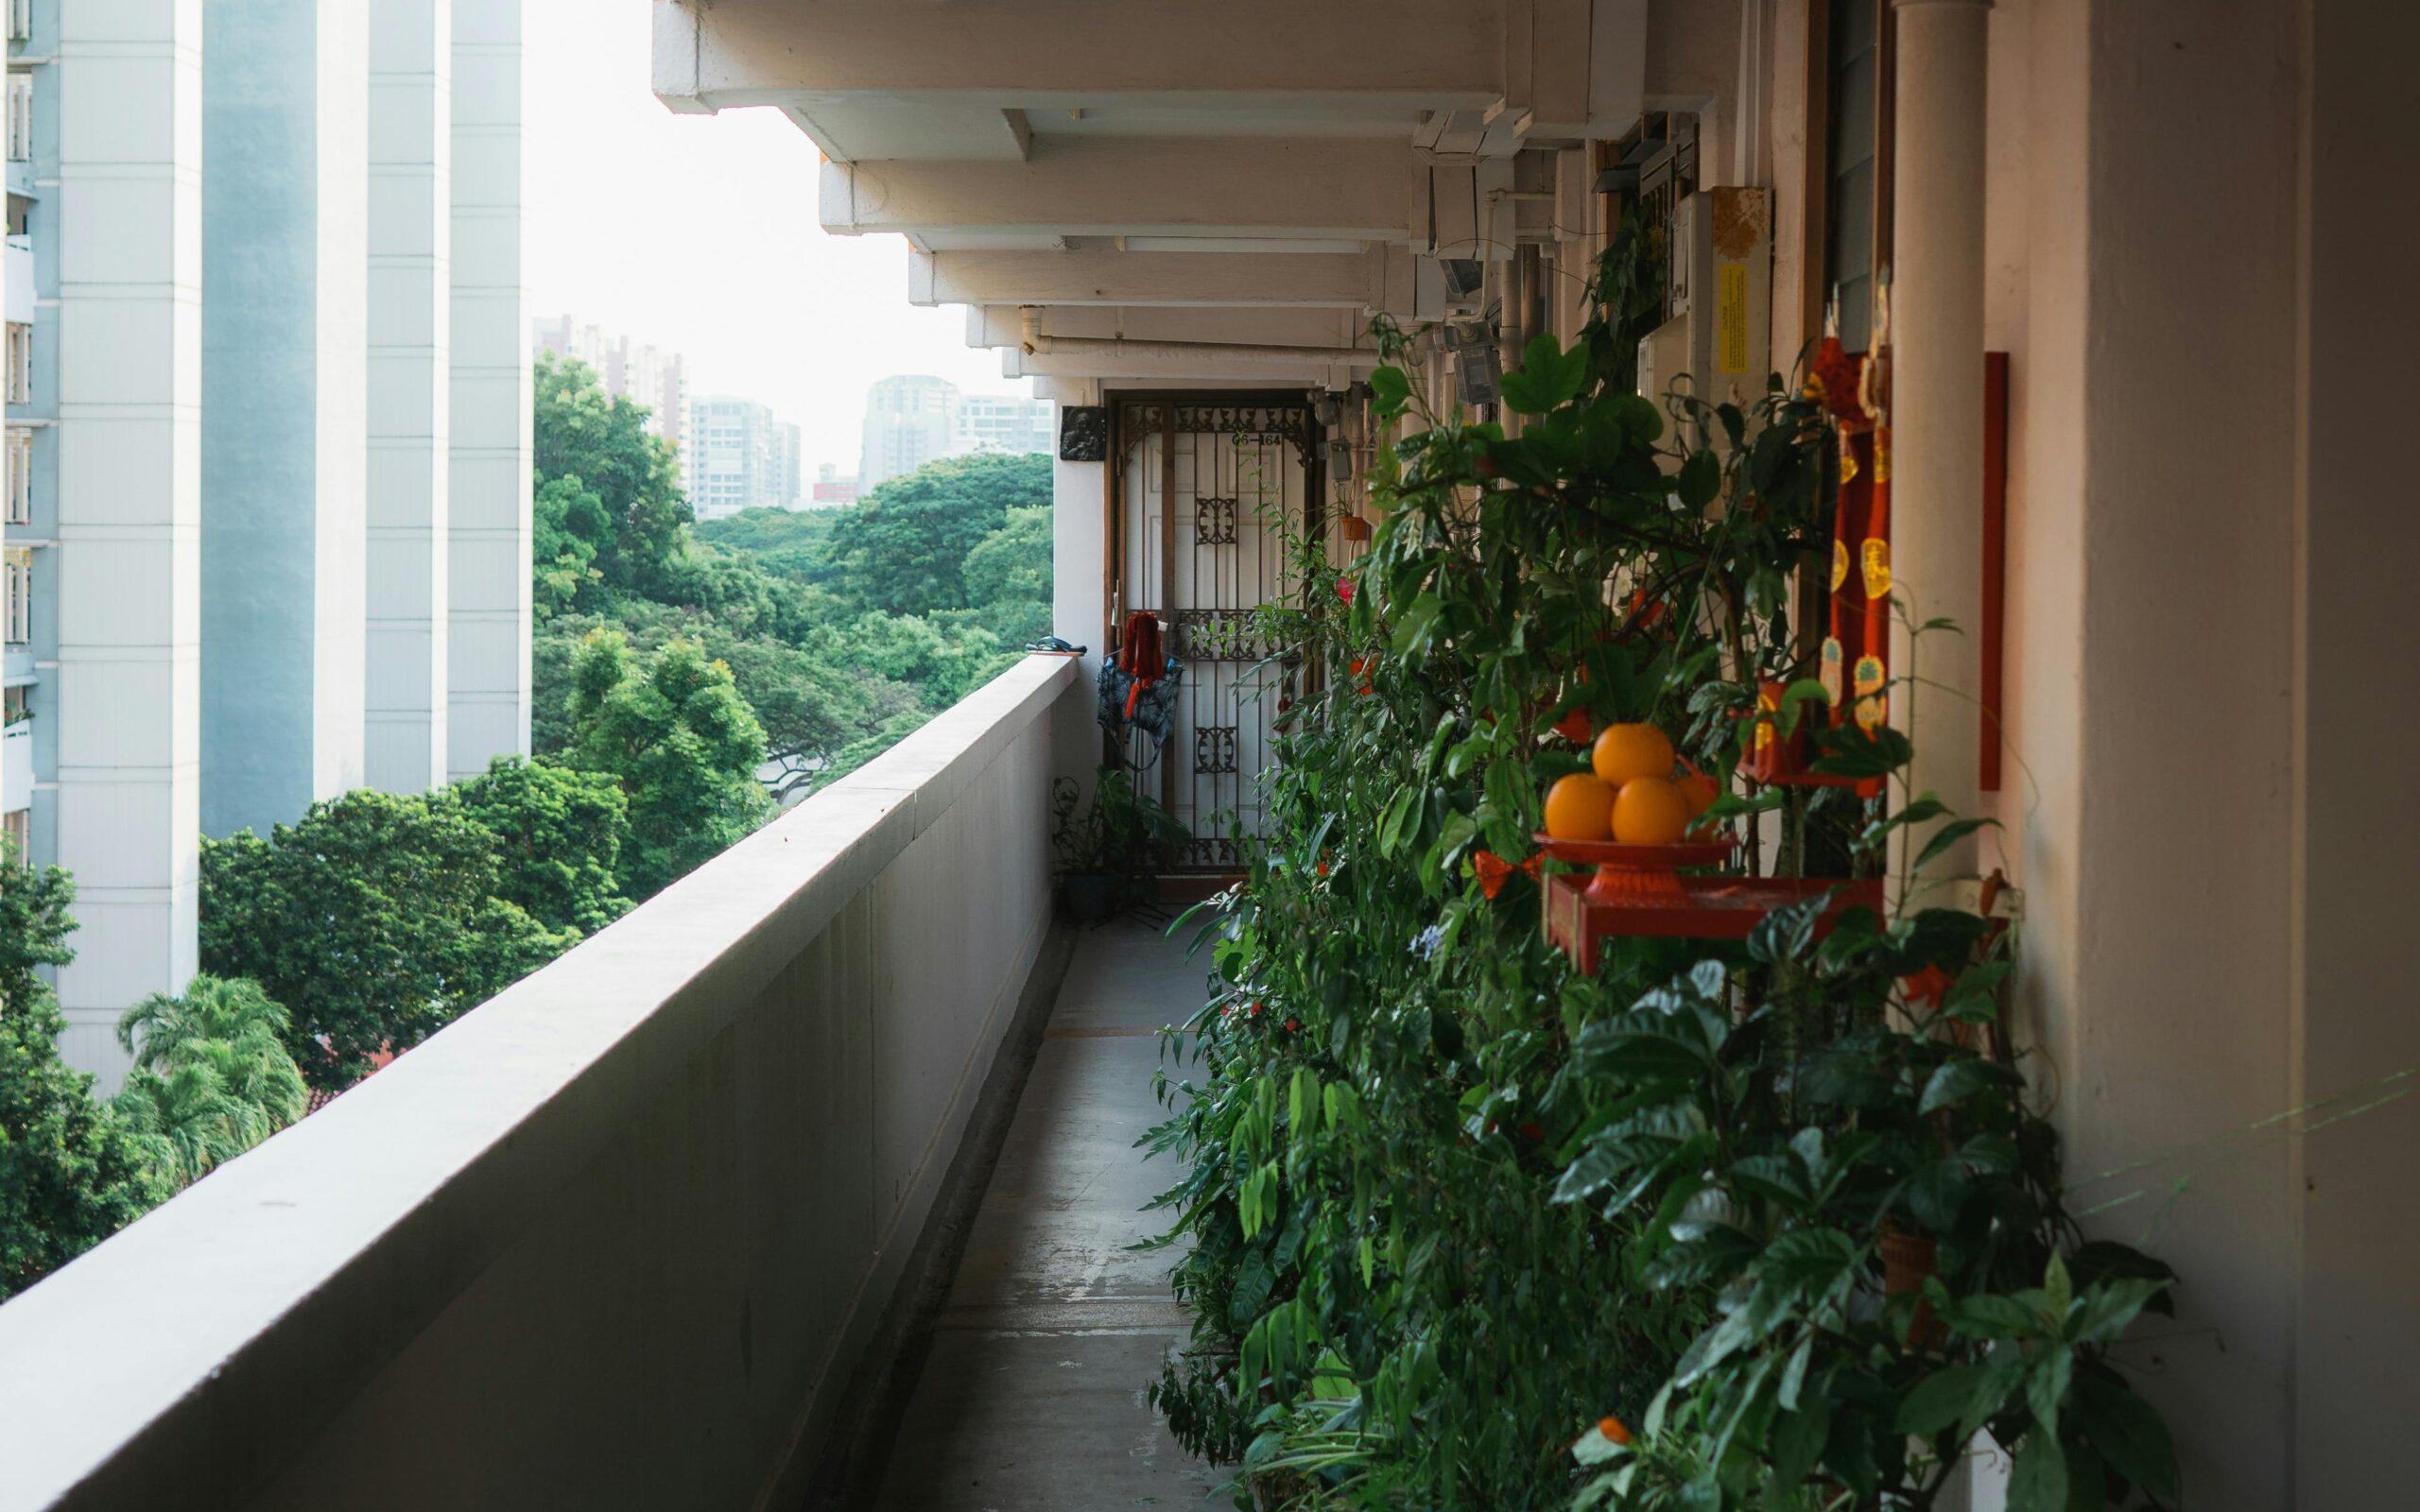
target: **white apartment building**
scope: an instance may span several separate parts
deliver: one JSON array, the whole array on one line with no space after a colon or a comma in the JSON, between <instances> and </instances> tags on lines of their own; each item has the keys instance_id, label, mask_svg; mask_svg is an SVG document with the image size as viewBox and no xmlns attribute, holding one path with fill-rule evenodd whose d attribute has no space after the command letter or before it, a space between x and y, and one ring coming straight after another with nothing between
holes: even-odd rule
<instances>
[{"instance_id":1,"label":"white apartment building","mask_svg":"<svg viewBox=\"0 0 2420 1512\"><path fill-rule=\"evenodd\" d=\"M629 399L650 408L649 432L683 450L682 464L684 490L695 492L685 448L691 426L691 383L686 356L626 335L615 335L569 313L540 318L535 324L534 350L582 362L597 374L601 387L609 394Z\"/></svg>"},{"instance_id":2,"label":"white apartment building","mask_svg":"<svg viewBox=\"0 0 2420 1512\"><path fill-rule=\"evenodd\" d=\"M1056 407L1049 399L1010 395L968 394L959 397L955 450L959 452L1026 454L1050 452L1055 448L1054 420Z\"/></svg>"},{"instance_id":3,"label":"white apartment building","mask_svg":"<svg viewBox=\"0 0 2420 1512\"><path fill-rule=\"evenodd\" d=\"M714 519L754 507L799 508L804 503L802 438L799 425L779 421L768 406L752 400L724 396L701 398L691 407L684 456L685 491L697 519Z\"/></svg>"},{"instance_id":4,"label":"white apartment building","mask_svg":"<svg viewBox=\"0 0 2420 1512\"><path fill-rule=\"evenodd\" d=\"M199 835L296 819L311 801L363 783L416 791L528 747L530 446L526 301L521 290L520 46L518 0L231 0L130 8L86 0L8 0L6 444L0 454L0 828L30 864L62 866L77 878L78 960L58 973L67 1058L112 1089L125 1069L113 1030L125 1007L153 990L182 988L197 967Z\"/></svg>"},{"instance_id":5,"label":"white apartment building","mask_svg":"<svg viewBox=\"0 0 2420 1512\"><path fill-rule=\"evenodd\" d=\"M935 458L950 455L955 443L960 394L956 386L941 378L925 375L901 375L879 380L869 388L862 430L858 489L863 494L887 480L911 472Z\"/></svg>"},{"instance_id":6,"label":"white apartment building","mask_svg":"<svg viewBox=\"0 0 2420 1512\"><path fill-rule=\"evenodd\" d=\"M937 458L974 453L1038 453L1053 451L1055 407L1051 400L1011 395L965 394L948 381L926 375L900 375L878 381L869 388L862 432L858 491L868 492L888 479L908 473Z\"/></svg>"}]
</instances>

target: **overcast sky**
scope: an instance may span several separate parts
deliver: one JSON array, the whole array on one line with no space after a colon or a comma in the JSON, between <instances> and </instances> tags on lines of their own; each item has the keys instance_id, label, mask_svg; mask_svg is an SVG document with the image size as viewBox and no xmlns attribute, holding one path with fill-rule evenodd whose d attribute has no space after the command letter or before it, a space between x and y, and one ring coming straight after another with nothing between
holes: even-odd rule
<instances>
[{"instance_id":1,"label":"overcast sky","mask_svg":"<svg viewBox=\"0 0 2420 1512\"><path fill-rule=\"evenodd\" d=\"M906 242L894 236L829 237L818 227L815 204L816 147L773 110L731 111L710 117L672 115L649 93L650 8L647 0L526 0L527 278L533 316L564 313L688 355L695 394L724 393L757 399L804 428L808 479L822 461L855 472L866 387L897 372L935 372L972 391L1026 392L1028 384L1000 379L998 353L966 349L960 309L919 309L907 303Z\"/></svg>"}]
</instances>

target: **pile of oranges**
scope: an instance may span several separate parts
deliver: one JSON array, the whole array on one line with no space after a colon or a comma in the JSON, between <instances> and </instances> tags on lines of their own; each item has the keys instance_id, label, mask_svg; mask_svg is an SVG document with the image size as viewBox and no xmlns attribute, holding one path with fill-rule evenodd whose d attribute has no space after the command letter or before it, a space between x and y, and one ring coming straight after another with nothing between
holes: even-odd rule
<instances>
[{"instance_id":1,"label":"pile of oranges","mask_svg":"<svg viewBox=\"0 0 2420 1512\"><path fill-rule=\"evenodd\" d=\"M1616 723L1598 734L1592 749L1593 772L1569 774L1554 782L1545 801L1545 831L1552 839L1656 845L1678 843L1719 796L1714 781L1695 771L1676 775L1677 755L1669 739L1653 725Z\"/></svg>"}]
</instances>

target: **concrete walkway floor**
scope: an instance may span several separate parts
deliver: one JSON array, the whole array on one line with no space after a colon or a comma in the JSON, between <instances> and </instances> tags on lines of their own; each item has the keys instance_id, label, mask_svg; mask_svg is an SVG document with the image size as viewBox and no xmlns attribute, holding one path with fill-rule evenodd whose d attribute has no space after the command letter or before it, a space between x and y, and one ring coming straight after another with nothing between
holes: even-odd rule
<instances>
[{"instance_id":1,"label":"concrete walkway floor","mask_svg":"<svg viewBox=\"0 0 2420 1512\"><path fill-rule=\"evenodd\" d=\"M878 1486L879 1512L1098 1512L1134 1507L1195 1508L1227 1476L1184 1454L1146 1399L1167 1349L1185 1341L1189 1325L1165 1285L1172 1256L1128 1247L1163 1226L1141 1207L1180 1175L1171 1160L1145 1161L1134 1142L1165 1115L1150 1091L1163 1025L1182 1023L1204 1000L1205 969L1151 925L1129 921L1081 933Z\"/></svg>"}]
</instances>

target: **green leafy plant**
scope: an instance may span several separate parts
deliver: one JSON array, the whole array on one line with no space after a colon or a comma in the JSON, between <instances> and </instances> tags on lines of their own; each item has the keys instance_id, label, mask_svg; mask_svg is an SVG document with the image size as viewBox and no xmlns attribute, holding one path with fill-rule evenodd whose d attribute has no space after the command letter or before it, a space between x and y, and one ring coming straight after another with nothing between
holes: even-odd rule
<instances>
[{"instance_id":1,"label":"green leafy plant","mask_svg":"<svg viewBox=\"0 0 2420 1512\"><path fill-rule=\"evenodd\" d=\"M1122 901L1131 896L1142 879L1158 871L1192 838L1184 825L1136 786L1132 772L1105 765L1096 772L1089 804L1073 780L1063 778L1054 781L1052 843L1061 877L1103 877L1114 879Z\"/></svg>"},{"instance_id":2,"label":"green leafy plant","mask_svg":"<svg viewBox=\"0 0 2420 1512\"><path fill-rule=\"evenodd\" d=\"M1757 395L1635 395L1634 352L1658 273L1654 247L1634 226L1599 268L1596 318L1569 351L1541 337L1505 382L1503 418L1433 412L1408 373L1425 338L1380 325L1372 417L1381 433L1367 499L1377 519L1366 558L1340 575L1314 541L1287 542L1300 601L1271 614L1271 636L1316 672L1284 713L1264 790L1269 837L1202 926L1215 985L1158 1079L1169 1116L1144 1143L1183 1166L1159 1203L1194 1334L1152 1391L1183 1442L1236 1468L1236 1503L1247 1507L1921 1506L1976 1431L2014 1449L2028 1507L2057 1484L2074 1506L2173 1489L2155 1419L2124 1386L2112 1348L2135 1311L2163 1304L2169 1277L2147 1257L2081 1241L2061 1204L2058 1150L2005 1036L2000 999L2014 960L1991 918L1945 908L1818 925L1822 900L1773 913L1748 942L1622 939L1587 976L1540 940L1533 850L1543 787L1587 761L1580 734L1612 722L1654 722L1731 793L1714 808L1753 876L1876 876L1898 833L1919 872L1973 822L1904 787L1909 737L1826 720L1804 588L1829 555L1835 458L1817 406L1775 378ZM1782 683L1781 733L1806 735L1817 771L1892 782L1890 802L1841 788L1742 790L1734 779L1764 683ZM1911 1281L1886 1261L1930 1248L1931 1275Z\"/></svg>"}]
</instances>

